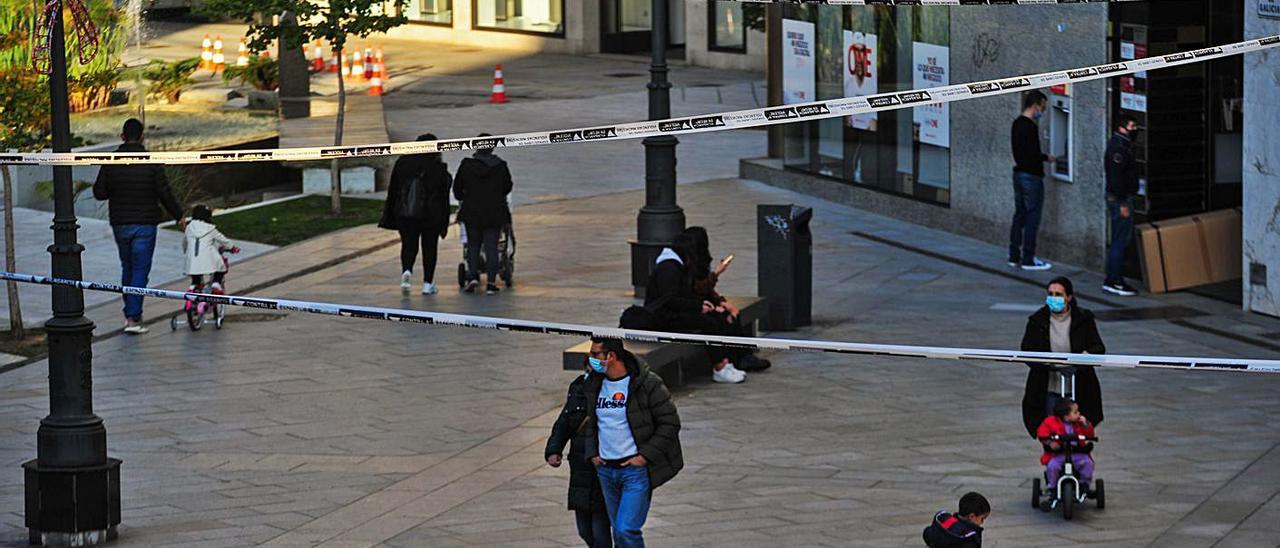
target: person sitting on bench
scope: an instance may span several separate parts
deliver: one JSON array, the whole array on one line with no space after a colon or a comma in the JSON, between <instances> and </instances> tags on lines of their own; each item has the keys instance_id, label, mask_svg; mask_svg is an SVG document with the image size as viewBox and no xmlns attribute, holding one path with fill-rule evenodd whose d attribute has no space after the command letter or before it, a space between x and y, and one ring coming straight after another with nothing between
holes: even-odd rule
<instances>
[{"instance_id":1,"label":"person sitting on bench","mask_svg":"<svg viewBox=\"0 0 1280 548\"><path fill-rule=\"evenodd\" d=\"M732 254L717 265L715 269L711 268L712 258L709 249L709 236L705 228L700 226L687 227L684 232L693 238L693 254L688 268L693 282L693 291L698 298L716 305L715 315L721 316L731 327L730 334L741 336L750 336L748 330L741 324L739 310L715 290L720 275L726 270L732 259ZM772 365L769 360L759 358L750 351L742 351L741 356L733 362L736 368L745 372L755 372L767 369Z\"/></svg>"}]
</instances>

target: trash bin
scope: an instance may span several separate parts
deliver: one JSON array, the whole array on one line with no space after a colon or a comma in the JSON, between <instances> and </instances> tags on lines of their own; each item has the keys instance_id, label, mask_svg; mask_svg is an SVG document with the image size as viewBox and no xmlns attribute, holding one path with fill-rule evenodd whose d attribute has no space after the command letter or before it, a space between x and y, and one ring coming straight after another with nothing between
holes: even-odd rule
<instances>
[{"instance_id":1,"label":"trash bin","mask_svg":"<svg viewBox=\"0 0 1280 548\"><path fill-rule=\"evenodd\" d=\"M812 290L812 234L809 226L813 213L812 208L790 205L757 205L758 234L758 291L760 296L768 298L769 314L761 324L765 330L786 331L811 324Z\"/></svg>"}]
</instances>

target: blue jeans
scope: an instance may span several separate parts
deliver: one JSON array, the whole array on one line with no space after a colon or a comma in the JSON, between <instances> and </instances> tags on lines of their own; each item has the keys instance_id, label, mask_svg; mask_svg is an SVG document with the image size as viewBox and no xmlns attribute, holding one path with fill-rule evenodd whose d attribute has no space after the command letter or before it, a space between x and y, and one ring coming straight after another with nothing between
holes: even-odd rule
<instances>
[{"instance_id":1,"label":"blue jeans","mask_svg":"<svg viewBox=\"0 0 1280 548\"><path fill-rule=\"evenodd\" d=\"M647 466L630 466L619 468L597 466L596 470L604 497L608 514L613 530L614 543L619 548L643 548L644 544L641 530L646 519L651 500L651 494Z\"/></svg>"},{"instance_id":2,"label":"blue jeans","mask_svg":"<svg viewBox=\"0 0 1280 548\"><path fill-rule=\"evenodd\" d=\"M579 535L589 548L612 548L611 532L608 512L576 510L576 522Z\"/></svg>"},{"instance_id":3,"label":"blue jeans","mask_svg":"<svg viewBox=\"0 0 1280 548\"><path fill-rule=\"evenodd\" d=\"M122 267L122 279L121 284L125 286L144 287L148 286L148 279L156 243L157 229L156 225L114 225L113 229L115 240L117 244ZM142 320L143 297L136 295L124 295L124 314L127 320L138 321Z\"/></svg>"},{"instance_id":4,"label":"blue jeans","mask_svg":"<svg viewBox=\"0 0 1280 548\"><path fill-rule=\"evenodd\" d=\"M1038 228L1040 224L1044 197L1044 188L1042 178L1031 174L1015 171L1013 175L1013 185L1015 201L1015 211L1010 232L1009 261L1024 264L1034 263Z\"/></svg>"},{"instance_id":5,"label":"blue jeans","mask_svg":"<svg viewBox=\"0 0 1280 548\"><path fill-rule=\"evenodd\" d=\"M1105 283L1124 283L1123 268L1128 246L1132 237L1133 227L1133 216L1132 202L1128 198L1118 199L1109 196L1106 201L1111 227L1111 236L1107 254ZM1122 217L1120 213L1121 206L1127 207L1130 213L1128 217Z\"/></svg>"}]
</instances>

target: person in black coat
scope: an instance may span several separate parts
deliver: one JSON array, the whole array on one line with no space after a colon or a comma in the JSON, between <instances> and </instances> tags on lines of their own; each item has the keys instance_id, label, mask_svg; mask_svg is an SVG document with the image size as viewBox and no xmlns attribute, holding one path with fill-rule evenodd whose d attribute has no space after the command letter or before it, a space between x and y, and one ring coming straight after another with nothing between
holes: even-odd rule
<instances>
[{"instance_id":1,"label":"person in black coat","mask_svg":"<svg viewBox=\"0 0 1280 548\"><path fill-rule=\"evenodd\" d=\"M92 190L95 199L108 201L110 222L118 249L122 267L122 286L147 287L157 238L157 227L166 212L185 228L182 208L172 194L163 165L140 165L105 165L100 168ZM144 334L148 330L142 325L143 297L139 295L124 295L125 334ZM143 143L144 126L139 120L130 118L124 123L121 135L123 142L116 152L146 152Z\"/></svg>"},{"instance_id":2,"label":"person in black coat","mask_svg":"<svg viewBox=\"0 0 1280 548\"><path fill-rule=\"evenodd\" d=\"M573 380L569 387L565 404L551 431L544 453L546 462L553 467L559 467L562 462L562 454L566 444L570 446L568 458L570 473L567 507L575 512L578 533L589 548L612 548L612 536L608 515L595 467L586 456L585 423L594 411L593 403L584 392L590 374L589 370Z\"/></svg>"},{"instance_id":3,"label":"person in black coat","mask_svg":"<svg viewBox=\"0 0 1280 548\"><path fill-rule=\"evenodd\" d=\"M1094 316L1090 311L1078 305L1074 295L1072 282L1067 277L1056 277L1047 284L1046 304L1029 317L1021 345L1022 351L1106 354L1106 348L1099 334ZM1037 429L1059 397L1057 383L1051 383L1052 366L1044 364L1028 364L1029 368L1022 405L1024 425L1031 436L1035 438ZM1082 414L1095 426L1103 421L1103 407L1099 380L1093 366L1074 366L1075 390L1074 397Z\"/></svg>"},{"instance_id":4,"label":"person in black coat","mask_svg":"<svg viewBox=\"0 0 1280 548\"><path fill-rule=\"evenodd\" d=\"M645 307L653 310L664 331L680 333L696 333L729 336L740 334L737 327L730 321L724 308L703 298L695 291L691 265L697 260L697 240L692 233L685 231L675 237L671 245L659 254L646 286ZM732 384L744 382L746 374L735 366L733 361L747 354L740 349L717 346L707 346L706 350L713 365L713 381Z\"/></svg>"},{"instance_id":5,"label":"person in black coat","mask_svg":"<svg viewBox=\"0 0 1280 548\"><path fill-rule=\"evenodd\" d=\"M486 260L487 281L486 294L498 293L497 280L500 265L497 260L497 245L502 228L511 222L511 215L507 200L514 184L507 163L495 154L491 149L478 149L472 157L464 159L458 169L453 192L460 204L458 219L465 226L467 238L466 256L468 281L464 288L467 293L474 292L479 282L480 251L482 244ZM488 137L487 133L479 137Z\"/></svg>"},{"instance_id":6,"label":"person in black coat","mask_svg":"<svg viewBox=\"0 0 1280 548\"><path fill-rule=\"evenodd\" d=\"M712 257L709 248L709 234L703 226L691 226L683 231L693 237L692 259L689 266L689 271L696 296L715 305L715 314L721 317L729 326L723 332L738 336L750 336L749 330L739 320L739 310L735 307L723 296L716 291L719 277L727 267L728 263L721 262L715 270L711 268ZM767 369L772 365L768 360L759 358L750 351L739 349L725 349L729 351L727 356L737 369L746 372L755 372Z\"/></svg>"},{"instance_id":7,"label":"person in black coat","mask_svg":"<svg viewBox=\"0 0 1280 548\"><path fill-rule=\"evenodd\" d=\"M394 164L379 227L398 231L401 238L401 287L404 292L410 290L413 265L420 245L422 252L424 284L421 293L428 295L437 293L437 289L433 281L437 262L438 240L446 237L449 223L449 196L452 179L440 153L402 155ZM418 136L417 141L434 141L437 137L430 133Z\"/></svg>"}]
</instances>

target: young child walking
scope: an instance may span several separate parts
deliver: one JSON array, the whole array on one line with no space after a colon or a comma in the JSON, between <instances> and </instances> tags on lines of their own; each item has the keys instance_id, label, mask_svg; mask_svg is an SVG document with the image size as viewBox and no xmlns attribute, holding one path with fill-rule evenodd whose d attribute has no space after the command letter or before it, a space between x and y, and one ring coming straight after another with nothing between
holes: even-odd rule
<instances>
[{"instance_id":1,"label":"young child walking","mask_svg":"<svg viewBox=\"0 0 1280 548\"><path fill-rule=\"evenodd\" d=\"M205 276L212 276L212 294L224 294L223 285L228 266L222 252L238 253L239 249L212 224L212 210L205 205L196 205L192 211L191 220L186 226L183 246L186 258L185 270L191 278L191 285L187 291L196 291L204 288Z\"/></svg>"},{"instance_id":2,"label":"young child walking","mask_svg":"<svg viewBox=\"0 0 1280 548\"><path fill-rule=\"evenodd\" d=\"M1067 456L1062 450L1065 443L1073 444L1072 463L1078 475L1081 489L1087 494L1092 480L1094 462L1090 454L1087 442L1080 440L1077 436L1093 437L1095 433L1093 427L1080 412L1078 404L1071 399L1063 398L1054 404L1053 414L1045 418L1037 430L1037 437L1045 447L1040 462L1046 466L1046 481L1048 487L1053 488L1057 483L1064 469ZM1055 435L1060 437L1061 441L1050 439Z\"/></svg>"},{"instance_id":3,"label":"young child walking","mask_svg":"<svg viewBox=\"0 0 1280 548\"><path fill-rule=\"evenodd\" d=\"M923 540L928 548L981 548L983 527L991 512L990 503L984 496L976 492L970 492L963 495L954 514L944 511L936 513L932 522L923 532Z\"/></svg>"}]
</instances>

